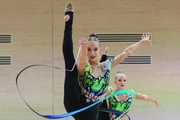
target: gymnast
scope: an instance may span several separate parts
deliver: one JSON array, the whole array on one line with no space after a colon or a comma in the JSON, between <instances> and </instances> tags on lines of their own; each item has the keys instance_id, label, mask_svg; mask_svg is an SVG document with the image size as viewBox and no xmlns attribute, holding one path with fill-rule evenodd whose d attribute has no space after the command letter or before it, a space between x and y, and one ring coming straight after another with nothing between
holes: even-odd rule
<instances>
[{"instance_id":1,"label":"gymnast","mask_svg":"<svg viewBox=\"0 0 180 120\"><path fill-rule=\"evenodd\" d=\"M71 112L89 105L104 97L108 88L110 75L110 70L121 62L135 51L142 45L146 43L150 43L149 36L151 35L147 34L143 35L142 40L128 47L120 54L113 59L109 59L101 63L100 62L100 56L101 48L100 43L96 35L92 34L90 35L88 40L85 38L81 38L79 41L80 53L79 58L77 63L72 71L68 70L72 69L75 63L75 60L73 52L72 31L74 8L71 2L68 2L68 3L65 8L65 15L64 17L65 25L63 43L63 54L65 62L65 70L66 68L64 87L64 105L67 112ZM97 120L98 118L98 111L100 103L80 113L74 115L72 116L76 119L74 120Z\"/></svg>"},{"instance_id":2,"label":"gymnast","mask_svg":"<svg viewBox=\"0 0 180 120\"><path fill-rule=\"evenodd\" d=\"M99 114L99 120L125 120L127 117L127 113L129 110L132 103L132 99L134 98L140 100L142 100L150 102L155 103L158 108L158 102L153 98L145 94L142 94L135 92L135 95L133 96L129 94L124 94L116 96L113 96L109 98L106 100L107 104L107 106L109 109L121 111L118 113L104 113L104 112ZM127 76L122 71L118 71L116 75L115 74L115 78L114 82L116 86L116 90L113 89L113 87L108 87L107 94L108 95L109 95L115 92L120 90L124 90L126 85L127 80Z\"/></svg>"}]
</instances>

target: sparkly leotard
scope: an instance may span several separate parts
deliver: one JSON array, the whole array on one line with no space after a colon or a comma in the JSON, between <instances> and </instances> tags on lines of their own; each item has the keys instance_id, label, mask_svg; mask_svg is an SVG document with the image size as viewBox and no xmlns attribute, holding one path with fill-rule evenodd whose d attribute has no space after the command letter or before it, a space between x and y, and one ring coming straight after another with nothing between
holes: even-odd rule
<instances>
[{"instance_id":1,"label":"sparkly leotard","mask_svg":"<svg viewBox=\"0 0 180 120\"><path fill-rule=\"evenodd\" d=\"M91 74L93 73L91 73L89 64L87 64L85 68L84 75L80 76L79 79L82 86L81 86L83 94L85 95L87 103L88 102L93 102L98 100L104 97L106 92L108 88L110 77L110 71L112 63L112 59L109 59L108 66L103 66L104 70L103 75L101 76L96 77Z\"/></svg>"},{"instance_id":2,"label":"sparkly leotard","mask_svg":"<svg viewBox=\"0 0 180 120\"><path fill-rule=\"evenodd\" d=\"M119 96L113 96L108 99L108 104L110 109L117 110L121 112L119 113L111 113L109 114L110 120L120 120L120 118L121 118L128 112L130 107L131 107L132 101L132 99L136 96L136 92L135 92L132 90L134 94L133 95L129 93L125 94L122 95L124 99L123 100L119 100L118 97ZM115 92L113 88L111 87L107 88L110 90L110 94L113 94Z\"/></svg>"}]
</instances>

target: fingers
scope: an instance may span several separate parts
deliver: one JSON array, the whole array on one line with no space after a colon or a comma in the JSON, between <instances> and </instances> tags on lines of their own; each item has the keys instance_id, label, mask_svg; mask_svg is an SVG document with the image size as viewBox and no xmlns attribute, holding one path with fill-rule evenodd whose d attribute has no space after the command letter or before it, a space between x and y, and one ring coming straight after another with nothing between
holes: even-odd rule
<instances>
[{"instance_id":1,"label":"fingers","mask_svg":"<svg viewBox=\"0 0 180 120\"><path fill-rule=\"evenodd\" d=\"M157 100L155 103L157 108L159 106Z\"/></svg>"},{"instance_id":2,"label":"fingers","mask_svg":"<svg viewBox=\"0 0 180 120\"><path fill-rule=\"evenodd\" d=\"M145 39L149 38L148 39L150 38L150 33L149 32L147 33L145 35L145 33L141 36L142 40Z\"/></svg>"},{"instance_id":3,"label":"fingers","mask_svg":"<svg viewBox=\"0 0 180 120\"><path fill-rule=\"evenodd\" d=\"M151 37L151 35L148 31L147 35L149 42L150 45L152 45L152 43L150 39Z\"/></svg>"},{"instance_id":4,"label":"fingers","mask_svg":"<svg viewBox=\"0 0 180 120\"><path fill-rule=\"evenodd\" d=\"M65 15L64 17L64 21L67 22L70 18L70 16L69 15Z\"/></svg>"},{"instance_id":5,"label":"fingers","mask_svg":"<svg viewBox=\"0 0 180 120\"><path fill-rule=\"evenodd\" d=\"M157 101L155 99L154 102L156 105L156 107L159 107L159 105Z\"/></svg>"},{"instance_id":6,"label":"fingers","mask_svg":"<svg viewBox=\"0 0 180 120\"><path fill-rule=\"evenodd\" d=\"M159 107L159 104L156 100L156 106Z\"/></svg>"},{"instance_id":7,"label":"fingers","mask_svg":"<svg viewBox=\"0 0 180 120\"><path fill-rule=\"evenodd\" d=\"M143 43L149 43L151 46L152 44L150 40L151 35L148 31L148 33L143 34L141 37Z\"/></svg>"},{"instance_id":8,"label":"fingers","mask_svg":"<svg viewBox=\"0 0 180 120\"><path fill-rule=\"evenodd\" d=\"M158 105L156 104L157 109L158 107Z\"/></svg>"},{"instance_id":9,"label":"fingers","mask_svg":"<svg viewBox=\"0 0 180 120\"><path fill-rule=\"evenodd\" d=\"M143 40L147 38L145 37L148 35L144 34L141 36L142 41Z\"/></svg>"},{"instance_id":10,"label":"fingers","mask_svg":"<svg viewBox=\"0 0 180 120\"><path fill-rule=\"evenodd\" d=\"M81 38L79 41L79 46L86 45L87 45L88 42L86 38Z\"/></svg>"},{"instance_id":11,"label":"fingers","mask_svg":"<svg viewBox=\"0 0 180 120\"><path fill-rule=\"evenodd\" d=\"M149 37L150 39L150 33L149 32L145 34L145 37Z\"/></svg>"},{"instance_id":12,"label":"fingers","mask_svg":"<svg viewBox=\"0 0 180 120\"><path fill-rule=\"evenodd\" d=\"M143 34L142 37L142 39L145 39L146 38L146 34Z\"/></svg>"}]
</instances>

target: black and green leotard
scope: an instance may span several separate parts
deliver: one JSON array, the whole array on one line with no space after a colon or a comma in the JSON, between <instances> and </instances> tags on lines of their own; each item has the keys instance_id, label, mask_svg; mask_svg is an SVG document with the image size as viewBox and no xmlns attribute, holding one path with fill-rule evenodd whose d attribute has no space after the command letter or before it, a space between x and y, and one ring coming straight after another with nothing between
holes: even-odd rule
<instances>
[{"instance_id":1,"label":"black and green leotard","mask_svg":"<svg viewBox=\"0 0 180 120\"><path fill-rule=\"evenodd\" d=\"M85 68L84 75L80 76L79 79L82 86L81 86L83 94L85 95L87 103L88 102L94 102L104 97L106 92L108 88L110 77L110 71L112 63L112 59L109 59L108 66L103 66L103 68L105 68L102 76L100 76L96 77L91 74L91 72L89 64L87 64Z\"/></svg>"},{"instance_id":2,"label":"black and green leotard","mask_svg":"<svg viewBox=\"0 0 180 120\"><path fill-rule=\"evenodd\" d=\"M110 97L107 101L108 101L108 107L111 109L120 111L120 113L111 113L109 114L110 120L120 120L120 118L122 118L129 110L132 104L132 99L135 98L136 94L137 93L133 91L134 94L133 95L128 93L127 94L123 94L123 96L122 94L123 100L118 99L118 96L114 96ZM107 88L110 90L110 94L113 94L115 92L113 88L111 87Z\"/></svg>"},{"instance_id":3,"label":"black and green leotard","mask_svg":"<svg viewBox=\"0 0 180 120\"><path fill-rule=\"evenodd\" d=\"M80 76L79 77L79 81L81 88L82 93L80 101L81 108L90 105L96 101L104 97L106 92L108 88L110 77L110 71L112 63L112 59L109 59L107 66L102 66L104 70L103 74L102 75L98 77L94 76L91 72L90 66L88 63L85 68L84 75ZM85 120L98 120L99 112L99 108L100 104L98 104L80 113L80 119Z\"/></svg>"}]
</instances>

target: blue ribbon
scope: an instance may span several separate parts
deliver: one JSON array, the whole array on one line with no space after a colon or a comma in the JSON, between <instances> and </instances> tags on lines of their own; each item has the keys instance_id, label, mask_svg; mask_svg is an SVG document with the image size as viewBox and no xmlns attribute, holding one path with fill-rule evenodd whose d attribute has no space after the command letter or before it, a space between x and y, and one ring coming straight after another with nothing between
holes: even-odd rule
<instances>
[{"instance_id":1,"label":"blue ribbon","mask_svg":"<svg viewBox=\"0 0 180 120\"><path fill-rule=\"evenodd\" d=\"M62 69L60 68L51 66L38 64L34 64L36 65L32 65L28 66L19 72L16 78L16 85L19 93L21 97L25 103L33 112L42 117L49 119L58 119L67 118L73 115L83 111L92 107L96 105L97 104L101 103L102 101L107 99L113 96L118 95L130 93L132 96L135 96L136 93L134 91L130 90L120 90L101 99L96 102L95 102L88 106L77 110L75 111L63 114L55 115L43 115L37 112L26 102L21 93L18 86L18 79L21 73L25 70L31 67L38 66L43 66L50 67L58 69Z\"/></svg>"}]
</instances>

